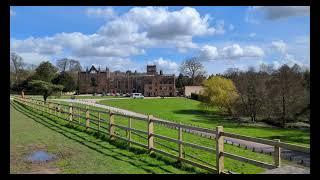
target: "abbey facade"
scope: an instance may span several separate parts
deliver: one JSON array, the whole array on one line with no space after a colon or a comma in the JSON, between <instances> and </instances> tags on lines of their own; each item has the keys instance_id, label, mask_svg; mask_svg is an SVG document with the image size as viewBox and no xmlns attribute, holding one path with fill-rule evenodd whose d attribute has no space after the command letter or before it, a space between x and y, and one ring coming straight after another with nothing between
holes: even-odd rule
<instances>
[{"instance_id":1,"label":"abbey facade","mask_svg":"<svg viewBox=\"0 0 320 180\"><path fill-rule=\"evenodd\" d=\"M108 68L104 70L97 69L93 66L88 70L80 72L78 77L79 83L79 93L83 94L98 93L142 93L145 97L154 96L176 96L175 79L175 75L164 75L161 70L158 74L155 65L149 66L148 64L146 73L140 73L128 71L126 72L122 72L118 71L110 72Z\"/></svg>"}]
</instances>

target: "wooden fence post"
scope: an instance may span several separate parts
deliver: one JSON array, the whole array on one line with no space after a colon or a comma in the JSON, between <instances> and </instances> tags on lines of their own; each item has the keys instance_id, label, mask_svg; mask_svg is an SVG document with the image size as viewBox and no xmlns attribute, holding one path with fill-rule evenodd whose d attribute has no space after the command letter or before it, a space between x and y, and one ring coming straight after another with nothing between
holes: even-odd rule
<instances>
[{"instance_id":1,"label":"wooden fence post","mask_svg":"<svg viewBox=\"0 0 320 180\"><path fill-rule=\"evenodd\" d=\"M71 102L69 109L69 125L72 121L73 117L73 106Z\"/></svg>"},{"instance_id":2,"label":"wooden fence post","mask_svg":"<svg viewBox=\"0 0 320 180\"><path fill-rule=\"evenodd\" d=\"M154 151L152 150L154 146L154 139L153 135L154 131L153 121L150 119L154 116L151 115L148 115L148 145L149 153L151 153Z\"/></svg>"},{"instance_id":3,"label":"wooden fence post","mask_svg":"<svg viewBox=\"0 0 320 180\"><path fill-rule=\"evenodd\" d=\"M115 139L114 134L115 129L114 124L114 115L110 110L109 112L109 131L110 139L113 140Z\"/></svg>"},{"instance_id":4,"label":"wooden fence post","mask_svg":"<svg viewBox=\"0 0 320 180\"><path fill-rule=\"evenodd\" d=\"M87 105L86 107L86 130L87 130L89 126L90 128L90 113Z\"/></svg>"},{"instance_id":5,"label":"wooden fence post","mask_svg":"<svg viewBox=\"0 0 320 180\"><path fill-rule=\"evenodd\" d=\"M79 107L78 110L78 117L79 125L81 123L80 118L81 120L80 113L81 109Z\"/></svg>"},{"instance_id":6,"label":"wooden fence post","mask_svg":"<svg viewBox=\"0 0 320 180\"><path fill-rule=\"evenodd\" d=\"M131 147L131 129L128 129L127 132L127 138L129 142L129 147ZM132 121L131 117L129 117L128 122L128 128L132 128Z\"/></svg>"},{"instance_id":7,"label":"wooden fence post","mask_svg":"<svg viewBox=\"0 0 320 180\"><path fill-rule=\"evenodd\" d=\"M58 117L60 117L61 118L60 105L59 103L58 105Z\"/></svg>"},{"instance_id":8,"label":"wooden fence post","mask_svg":"<svg viewBox=\"0 0 320 180\"><path fill-rule=\"evenodd\" d=\"M183 142L182 135L182 129L180 125L179 127L179 131L178 138L180 143L179 144L179 159L182 159L183 157L183 147L182 140ZM178 124L181 125L181 122Z\"/></svg>"},{"instance_id":9,"label":"wooden fence post","mask_svg":"<svg viewBox=\"0 0 320 180\"><path fill-rule=\"evenodd\" d=\"M42 104L42 115L44 115L45 109L45 101L43 101Z\"/></svg>"},{"instance_id":10,"label":"wooden fence post","mask_svg":"<svg viewBox=\"0 0 320 180\"><path fill-rule=\"evenodd\" d=\"M275 166L277 167L281 167L281 148L279 146L275 145L274 148L274 158ZM280 142L280 139L275 139L276 142Z\"/></svg>"},{"instance_id":11,"label":"wooden fence post","mask_svg":"<svg viewBox=\"0 0 320 180\"><path fill-rule=\"evenodd\" d=\"M100 112L98 112L98 133L100 133L100 125L101 127L100 121L101 117L100 116Z\"/></svg>"},{"instance_id":12,"label":"wooden fence post","mask_svg":"<svg viewBox=\"0 0 320 180\"><path fill-rule=\"evenodd\" d=\"M223 132L223 126L217 126L216 129L216 163L217 173L220 174L223 172L224 168L224 158L223 154L224 148L224 139L222 134Z\"/></svg>"}]
</instances>

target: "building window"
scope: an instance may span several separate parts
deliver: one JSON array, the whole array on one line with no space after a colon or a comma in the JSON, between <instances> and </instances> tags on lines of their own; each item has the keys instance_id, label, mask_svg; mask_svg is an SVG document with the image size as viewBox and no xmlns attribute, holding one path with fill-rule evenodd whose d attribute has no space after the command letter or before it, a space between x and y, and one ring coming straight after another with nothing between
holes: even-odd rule
<instances>
[{"instance_id":1,"label":"building window","mask_svg":"<svg viewBox=\"0 0 320 180\"><path fill-rule=\"evenodd\" d=\"M152 88L153 87L149 86L149 90L152 90Z\"/></svg>"},{"instance_id":2,"label":"building window","mask_svg":"<svg viewBox=\"0 0 320 180\"><path fill-rule=\"evenodd\" d=\"M172 87L169 87L169 90L172 90Z\"/></svg>"}]
</instances>

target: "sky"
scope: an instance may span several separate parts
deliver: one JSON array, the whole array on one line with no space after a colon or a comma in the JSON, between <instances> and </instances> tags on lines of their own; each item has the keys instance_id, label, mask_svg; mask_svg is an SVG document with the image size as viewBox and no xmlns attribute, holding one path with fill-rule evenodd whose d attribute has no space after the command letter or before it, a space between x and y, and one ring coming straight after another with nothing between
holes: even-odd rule
<instances>
[{"instance_id":1,"label":"sky","mask_svg":"<svg viewBox=\"0 0 320 180\"><path fill-rule=\"evenodd\" d=\"M297 64L305 68L310 68L310 7L306 6L212 6L179 7L171 6L167 7L161 6L154 7L110 6L65 6L26 6L10 6L10 52L14 52L20 55L26 63L37 65L43 61L49 61L55 65L58 59L67 58L78 60L84 69L93 65L103 69L107 67L112 71L118 70L123 71L127 70L145 72L147 64L157 65L157 71L161 70L166 74L179 74L179 67L184 60L194 57L198 58L204 66L207 75L225 72L229 68L237 68L244 71L249 67L257 68L262 64L270 64L276 68L284 64L292 65Z\"/></svg>"}]
</instances>

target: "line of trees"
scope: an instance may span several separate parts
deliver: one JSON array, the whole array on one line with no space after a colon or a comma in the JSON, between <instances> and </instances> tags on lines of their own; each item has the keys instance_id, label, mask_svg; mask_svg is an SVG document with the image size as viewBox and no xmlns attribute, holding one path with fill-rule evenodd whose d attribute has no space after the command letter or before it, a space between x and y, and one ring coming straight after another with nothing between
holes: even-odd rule
<instances>
[{"instance_id":1,"label":"line of trees","mask_svg":"<svg viewBox=\"0 0 320 180\"><path fill-rule=\"evenodd\" d=\"M292 122L303 121L309 123L310 117L310 74L309 70L305 70L296 64L290 67L286 64L275 70L271 65L263 65L257 70L250 68L246 71L241 71L237 69L229 69L223 74L211 75L204 83L205 89L202 100L205 104L219 106L227 111L231 115L235 117L250 117L251 121L263 120L285 128L287 122Z\"/></svg>"},{"instance_id":2,"label":"line of trees","mask_svg":"<svg viewBox=\"0 0 320 180\"><path fill-rule=\"evenodd\" d=\"M64 58L57 61L57 65L55 66L48 61L44 61L37 67L33 65L28 65L24 62L22 57L15 53L11 53L10 62L10 88L11 92L19 93L22 91L28 92L30 94L42 94L45 101L51 95L60 92L70 92L78 90L78 73L81 69L80 63L78 61Z\"/></svg>"}]
</instances>

